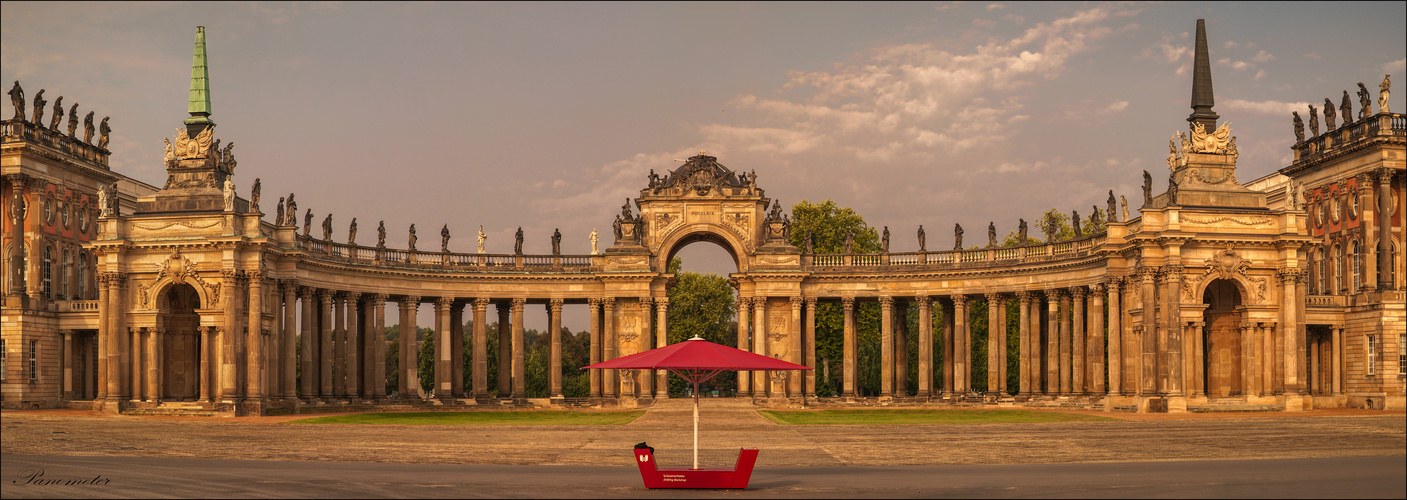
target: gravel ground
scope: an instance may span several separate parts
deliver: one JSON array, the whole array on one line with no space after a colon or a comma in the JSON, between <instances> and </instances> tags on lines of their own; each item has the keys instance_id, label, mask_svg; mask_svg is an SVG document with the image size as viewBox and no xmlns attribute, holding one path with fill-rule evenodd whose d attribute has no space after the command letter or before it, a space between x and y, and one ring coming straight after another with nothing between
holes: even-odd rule
<instances>
[{"instance_id":1,"label":"gravel ground","mask_svg":"<svg viewBox=\"0 0 1407 500\"><path fill-rule=\"evenodd\" d=\"M1118 414L1072 411L1114 417L1112 421L1047 423L789 426L772 423L759 415L749 401L705 400L700 408L701 466L731 466L739 446L760 447L758 466L1069 463L1347 457L1407 454L1407 413L1364 410L1319 410L1290 413L1160 414ZM286 423L306 416L220 418L111 416L82 410L0 411L0 453L24 455L191 457L219 459L468 464L633 465L630 447L643 441L654 447L662 466L689 465L692 440L692 408L689 400L672 400L660 403L631 424L614 426L393 426Z\"/></svg>"}]
</instances>

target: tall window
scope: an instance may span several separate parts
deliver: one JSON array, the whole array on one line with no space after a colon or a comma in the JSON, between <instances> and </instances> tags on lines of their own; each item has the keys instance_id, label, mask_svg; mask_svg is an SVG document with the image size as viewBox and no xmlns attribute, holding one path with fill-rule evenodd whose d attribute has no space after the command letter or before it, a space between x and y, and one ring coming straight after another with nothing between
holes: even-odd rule
<instances>
[{"instance_id":1,"label":"tall window","mask_svg":"<svg viewBox=\"0 0 1407 500\"><path fill-rule=\"evenodd\" d=\"M1375 374L1376 362L1376 350L1375 339L1373 335L1368 335L1366 338L1366 373L1370 376Z\"/></svg>"},{"instance_id":2,"label":"tall window","mask_svg":"<svg viewBox=\"0 0 1407 500\"><path fill-rule=\"evenodd\" d=\"M1327 260L1323 250L1322 249L1317 252L1318 262L1318 293L1322 295L1328 293L1327 278Z\"/></svg>"},{"instance_id":3,"label":"tall window","mask_svg":"<svg viewBox=\"0 0 1407 500\"><path fill-rule=\"evenodd\" d=\"M1330 252L1331 265L1330 266L1330 282L1331 286L1330 291L1331 294L1338 294L1341 289L1339 277L1340 277L1340 262L1339 258L1341 250L1339 246L1336 245Z\"/></svg>"},{"instance_id":4,"label":"tall window","mask_svg":"<svg viewBox=\"0 0 1407 500\"><path fill-rule=\"evenodd\" d=\"M1361 265L1361 255L1359 251L1359 245L1357 241L1353 241L1350 245L1350 250L1351 254L1350 259L1352 268L1350 275L1351 284L1350 285L1350 293L1356 293L1360 288L1362 280L1361 275L1362 266Z\"/></svg>"},{"instance_id":5,"label":"tall window","mask_svg":"<svg viewBox=\"0 0 1407 500\"><path fill-rule=\"evenodd\" d=\"M29 350L27 363L28 373L28 377L31 382L37 381L37 352L38 344L37 340L29 340Z\"/></svg>"},{"instance_id":6,"label":"tall window","mask_svg":"<svg viewBox=\"0 0 1407 500\"><path fill-rule=\"evenodd\" d=\"M52 286L53 270L52 265L53 255L52 248L46 245L43 252L43 257L41 270L42 290L43 295L52 298Z\"/></svg>"},{"instance_id":7,"label":"tall window","mask_svg":"<svg viewBox=\"0 0 1407 500\"><path fill-rule=\"evenodd\" d=\"M80 252L78 256L78 295L80 300L89 300L88 295L89 271L87 256L85 253Z\"/></svg>"},{"instance_id":8,"label":"tall window","mask_svg":"<svg viewBox=\"0 0 1407 500\"><path fill-rule=\"evenodd\" d=\"M61 279L59 288L60 292L60 300L66 300L72 298L70 291L70 286L73 264L71 251L66 248L62 252Z\"/></svg>"}]
</instances>

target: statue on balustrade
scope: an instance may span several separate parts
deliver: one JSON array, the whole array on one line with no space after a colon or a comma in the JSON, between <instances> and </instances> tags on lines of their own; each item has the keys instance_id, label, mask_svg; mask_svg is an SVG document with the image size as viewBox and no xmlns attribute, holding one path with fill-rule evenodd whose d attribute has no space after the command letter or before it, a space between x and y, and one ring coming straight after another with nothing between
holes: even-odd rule
<instances>
[{"instance_id":1,"label":"statue on balustrade","mask_svg":"<svg viewBox=\"0 0 1407 500\"><path fill-rule=\"evenodd\" d=\"M853 229L847 229L844 242L844 253L848 254L852 253L854 240L854 233Z\"/></svg>"},{"instance_id":2,"label":"statue on balustrade","mask_svg":"<svg viewBox=\"0 0 1407 500\"><path fill-rule=\"evenodd\" d=\"M110 195L105 186L98 186L98 202L100 213L100 217L111 217L111 212L110 208L111 204ZM21 204L17 202L12 202L12 208L22 211ZM15 225L19 225L17 221Z\"/></svg>"},{"instance_id":3,"label":"statue on balustrade","mask_svg":"<svg viewBox=\"0 0 1407 500\"><path fill-rule=\"evenodd\" d=\"M1308 105L1309 111L1309 129L1311 134L1310 137L1319 137L1319 124L1317 111L1313 105Z\"/></svg>"},{"instance_id":4,"label":"statue on balustrade","mask_svg":"<svg viewBox=\"0 0 1407 500\"><path fill-rule=\"evenodd\" d=\"M1371 108L1369 92L1361 81L1356 84L1359 88L1358 93L1360 108L1358 117L1360 121L1367 119L1371 114Z\"/></svg>"},{"instance_id":5,"label":"statue on balustrade","mask_svg":"<svg viewBox=\"0 0 1407 500\"><path fill-rule=\"evenodd\" d=\"M1120 211L1122 216L1122 220L1126 222L1130 219L1130 214L1128 208L1127 198L1120 194Z\"/></svg>"},{"instance_id":6,"label":"statue on balustrade","mask_svg":"<svg viewBox=\"0 0 1407 500\"><path fill-rule=\"evenodd\" d=\"M222 165L226 172L233 173L237 165L237 162L232 152L234 142L232 141L231 143L227 144L221 153L219 163Z\"/></svg>"},{"instance_id":7,"label":"statue on balustrade","mask_svg":"<svg viewBox=\"0 0 1407 500\"><path fill-rule=\"evenodd\" d=\"M33 114L33 123L37 126L42 127L42 118L47 100L43 99L43 95L46 89L42 89L36 93L33 101L34 105Z\"/></svg>"},{"instance_id":8,"label":"statue on balustrade","mask_svg":"<svg viewBox=\"0 0 1407 500\"><path fill-rule=\"evenodd\" d=\"M807 229L804 244L804 252L807 254L814 254L813 245L813 237L811 229Z\"/></svg>"},{"instance_id":9,"label":"statue on balustrade","mask_svg":"<svg viewBox=\"0 0 1407 500\"><path fill-rule=\"evenodd\" d=\"M599 236L596 228L593 228L592 232L590 233L589 238L591 246L591 255L598 255L598 242Z\"/></svg>"},{"instance_id":10,"label":"statue on balustrade","mask_svg":"<svg viewBox=\"0 0 1407 500\"><path fill-rule=\"evenodd\" d=\"M358 229L357 219L354 217L349 226L348 241L348 245L355 245L356 238Z\"/></svg>"},{"instance_id":11,"label":"statue on balustrade","mask_svg":"<svg viewBox=\"0 0 1407 500\"><path fill-rule=\"evenodd\" d=\"M1351 105L1351 99L1347 91L1345 89L1342 94L1342 100L1339 108L1341 117L1343 118L1343 122L1344 127L1347 127L1353 123L1353 117Z\"/></svg>"},{"instance_id":12,"label":"statue on balustrade","mask_svg":"<svg viewBox=\"0 0 1407 500\"><path fill-rule=\"evenodd\" d=\"M1071 223L1073 234L1072 238L1079 238L1083 236L1083 233L1081 229L1081 219L1076 210L1072 210L1071 219Z\"/></svg>"},{"instance_id":13,"label":"statue on balustrade","mask_svg":"<svg viewBox=\"0 0 1407 500\"><path fill-rule=\"evenodd\" d=\"M92 144L92 140L95 130L93 123L95 112L91 111L85 116L84 123L85 136L83 142L90 145Z\"/></svg>"},{"instance_id":14,"label":"statue on balustrade","mask_svg":"<svg viewBox=\"0 0 1407 500\"><path fill-rule=\"evenodd\" d=\"M1116 213L1116 200L1112 190L1109 190L1107 201L1107 222L1117 222Z\"/></svg>"},{"instance_id":15,"label":"statue on balustrade","mask_svg":"<svg viewBox=\"0 0 1407 500\"><path fill-rule=\"evenodd\" d=\"M259 208L261 193L261 179L257 177L251 189L250 206L250 213L262 214Z\"/></svg>"},{"instance_id":16,"label":"statue on balustrade","mask_svg":"<svg viewBox=\"0 0 1407 500\"><path fill-rule=\"evenodd\" d=\"M234 210L235 186L232 180L228 178L226 178L223 191L223 210L229 212Z\"/></svg>"},{"instance_id":17,"label":"statue on balustrade","mask_svg":"<svg viewBox=\"0 0 1407 500\"><path fill-rule=\"evenodd\" d=\"M622 212L621 216L624 221L628 221L632 220L634 216L632 210L630 206L630 201L628 197L622 207Z\"/></svg>"},{"instance_id":18,"label":"statue on balustrade","mask_svg":"<svg viewBox=\"0 0 1407 500\"><path fill-rule=\"evenodd\" d=\"M885 253L889 252L890 233L886 224L883 228L881 244L881 251Z\"/></svg>"},{"instance_id":19,"label":"statue on balustrade","mask_svg":"<svg viewBox=\"0 0 1407 500\"><path fill-rule=\"evenodd\" d=\"M477 238L477 253L485 253L485 247L486 235L481 224L478 231Z\"/></svg>"},{"instance_id":20,"label":"statue on balustrade","mask_svg":"<svg viewBox=\"0 0 1407 500\"><path fill-rule=\"evenodd\" d=\"M955 224L954 235L955 233L955 243L954 250L962 250L962 238L964 231L960 224Z\"/></svg>"},{"instance_id":21,"label":"statue on balustrade","mask_svg":"<svg viewBox=\"0 0 1407 500\"><path fill-rule=\"evenodd\" d=\"M922 225L920 225L917 232L918 240L921 252L926 252L926 235ZM809 230L808 232L808 238L809 236Z\"/></svg>"},{"instance_id":22,"label":"statue on balustrade","mask_svg":"<svg viewBox=\"0 0 1407 500\"><path fill-rule=\"evenodd\" d=\"M384 224L384 220L379 222L377 232L378 230L377 248L385 248L386 230Z\"/></svg>"},{"instance_id":23,"label":"statue on balustrade","mask_svg":"<svg viewBox=\"0 0 1407 500\"><path fill-rule=\"evenodd\" d=\"M1169 186L1167 192L1167 205L1172 206L1177 205L1178 184L1175 178L1170 175L1169 180Z\"/></svg>"},{"instance_id":24,"label":"statue on balustrade","mask_svg":"<svg viewBox=\"0 0 1407 500\"><path fill-rule=\"evenodd\" d=\"M50 123L48 128L58 133L59 129L59 125L64 115L62 102L63 100L63 96L59 96L55 102Z\"/></svg>"},{"instance_id":25,"label":"statue on balustrade","mask_svg":"<svg viewBox=\"0 0 1407 500\"><path fill-rule=\"evenodd\" d=\"M1325 97L1324 102L1324 115L1325 129L1326 133L1335 130L1335 111L1334 106L1331 100Z\"/></svg>"},{"instance_id":26,"label":"statue on balustrade","mask_svg":"<svg viewBox=\"0 0 1407 500\"><path fill-rule=\"evenodd\" d=\"M988 248L997 247L997 238L995 226L993 221L989 221L988 236L989 241Z\"/></svg>"},{"instance_id":27,"label":"statue on balustrade","mask_svg":"<svg viewBox=\"0 0 1407 500\"><path fill-rule=\"evenodd\" d=\"M648 175L649 183L648 187L652 189L658 186L659 182L659 176L655 173L653 169L651 169Z\"/></svg>"},{"instance_id":28,"label":"statue on balustrade","mask_svg":"<svg viewBox=\"0 0 1407 500\"><path fill-rule=\"evenodd\" d=\"M1379 86L1380 92L1378 100L1379 108L1379 113L1385 114L1390 112L1389 106L1390 88L1390 74L1385 74L1385 77Z\"/></svg>"},{"instance_id":29,"label":"statue on balustrade","mask_svg":"<svg viewBox=\"0 0 1407 500\"><path fill-rule=\"evenodd\" d=\"M408 250L412 252L416 251L416 246L417 238L416 233L415 224L411 224L409 228Z\"/></svg>"},{"instance_id":30,"label":"statue on balustrade","mask_svg":"<svg viewBox=\"0 0 1407 500\"><path fill-rule=\"evenodd\" d=\"M1143 183L1142 187L1144 199L1144 206L1147 207L1152 205L1152 180L1150 175L1147 170L1143 170Z\"/></svg>"},{"instance_id":31,"label":"statue on balustrade","mask_svg":"<svg viewBox=\"0 0 1407 500\"><path fill-rule=\"evenodd\" d=\"M101 120L99 128L99 140L98 147L102 150L106 150L109 143L111 129L108 123L110 117L106 116Z\"/></svg>"},{"instance_id":32,"label":"statue on balustrade","mask_svg":"<svg viewBox=\"0 0 1407 500\"><path fill-rule=\"evenodd\" d=\"M10 96L15 112L12 119L24 121L26 117L25 114L25 99L23 90L18 81L16 80L12 88L7 92Z\"/></svg>"},{"instance_id":33,"label":"statue on balustrade","mask_svg":"<svg viewBox=\"0 0 1407 500\"><path fill-rule=\"evenodd\" d=\"M77 138L76 131L79 121L76 112L79 103L74 103L70 109L68 117L67 130L69 137L76 140Z\"/></svg>"},{"instance_id":34,"label":"statue on balustrade","mask_svg":"<svg viewBox=\"0 0 1407 500\"><path fill-rule=\"evenodd\" d=\"M1293 119L1293 124L1294 134L1296 138L1296 144L1304 142L1304 123L1296 111L1292 111Z\"/></svg>"},{"instance_id":35,"label":"statue on balustrade","mask_svg":"<svg viewBox=\"0 0 1407 500\"><path fill-rule=\"evenodd\" d=\"M286 215L287 219L280 224L293 227L296 229L297 205L294 199L294 193L291 192L287 199L287 208Z\"/></svg>"},{"instance_id":36,"label":"statue on balustrade","mask_svg":"<svg viewBox=\"0 0 1407 500\"><path fill-rule=\"evenodd\" d=\"M332 215L330 212L325 218L322 224L323 240L326 241L330 241L330 239L333 227L332 220Z\"/></svg>"},{"instance_id":37,"label":"statue on balustrade","mask_svg":"<svg viewBox=\"0 0 1407 500\"><path fill-rule=\"evenodd\" d=\"M1092 208L1089 221L1087 226L1092 234L1095 232L1099 222L1099 210L1097 206L1092 206Z\"/></svg>"},{"instance_id":38,"label":"statue on balustrade","mask_svg":"<svg viewBox=\"0 0 1407 500\"><path fill-rule=\"evenodd\" d=\"M448 228L446 223L442 228L441 234L442 238L442 252L448 252L448 243L450 239L450 232Z\"/></svg>"},{"instance_id":39,"label":"statue on balustrade","mask_svg":"<svg viewBox=\"0 0 1407 500\"><path fill-rule=\"evenodd\" d=\"M311 209L307 209L305 212L303 224L303 236L308 237L310 232L311 226L311 222L313 218L313 214L311 213Z\"/></svg>"},{"instance_id":40,"label":"statue on balustrade","mask_svg":"<svg viewBox=\"0 0 1407 500\"><path fill-rule=\"evenodd\" d=\"M514 251L516 255L522 255L523 252L522 249L524 238L524 234L521 226L519 226L516 232L515 237L515 249Z\"/></svg>"},{"instance_id":41,"label":"statue on balustrade","mask_svg":"<svg viewBox=\"0 0 1407 500\"><path fill-rule=\"evenodd\" d=\"M274 224L277 226L283 226L285 214L284 209L285 211L285 202L283 197L280 197L279 202L276 208L276 215L274 219Z\"/></svg>"},{"instance_id":42,"label":"statue on balustrade","mask_svg":"<svg viewBox=\"0 0 1407 500\"><path fill-rule=\"evenodd\" d=\"M559 228L554 228L554 233L551 239L553 255L560 255L560 251L561 235Z\"/></svg>"},{"instance_id":43,"label":"statue on balustrade","mask_svg":"<svg viewBox=\"0 0 1407 500\"><path fill-rule=\"evenodd\" d=\"M1018 226L1018 245L1025 245L1029 242L1027 241L1028 235L1028 225L1024 218L1020 218Z\"/></svg>"}]
</instances>

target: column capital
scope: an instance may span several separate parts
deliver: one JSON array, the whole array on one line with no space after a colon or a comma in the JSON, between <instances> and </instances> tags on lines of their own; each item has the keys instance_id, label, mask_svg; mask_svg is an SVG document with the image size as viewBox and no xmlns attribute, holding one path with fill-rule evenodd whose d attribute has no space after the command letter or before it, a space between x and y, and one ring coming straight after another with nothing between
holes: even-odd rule
<instances>
[{"instance_id":1,"label":"column capital","mask_svg":"<svg viewBox=\"0 0 1407 500\"><path fill-rule=\"evenodd\" d=\"M1388 167L1382 167L1374 170L1380 184L1388 184L1394 174L1395 169Z\"/></svg>"},{"instance_id":2,"label":"column capital","mask_svg":"<svg viewBox=\"0 0 1407 500\"><path fill-rule=\"evenodd\" d=\"M1087 289L1083 286L1075 286L1068 289L1071 296L1075 299L1082 299L1086 297L1087 293Z\"/></svg>"},{"instance_id":3,"label":"column capital","mask_svg":"<svg viewBox=\"0 0 1407 500\"><path fill-rule=\"evenodd\" d=\"M1240 328L1244 330L1247 329L1254 328L1258 325L1254 322L1250 321L1241 321Z\"/></svg>"},{"instance_id":4,"label":"column capital","mask_svg":"<svg viewBox=\"0 0 1407 500\"><path fill-rule=\"evenodd\" d=\"M655 297L654 301L658 309L662 310L666 310L668 306L669 302L669 297Z\"/></svg>"},{"instance_id":5,"label":"column capital","mask_svg":"<svg viewBox=\"0 0 1407 500\"><path fill-rule=\"evenodd\" d=\"M1166 280L1176 280L1181 279L1184 269L1184 267L1180 265L1166 265L1159 268L1159 273L1161 277Z\"/></svg>"},{"instance_id":6,"label":"column capital","mask_svg":"<svg viewBox=\"0 0 1407 500\"><path fill-rule=\"evenodd\" d=\"M98 279L100 284L109 285L115 285L119 286L126 280L126 276L124 273L116 272L102 272L98 274Z\"/></svg>"},{"instance_id":7,"label":"column capital","mask_svg":"<svg viewBox=\"0 0 1407 500\"><path fill-rule=\"evenodd\" d=\"M1052 289L1045 290L1045 295L1051 300L1056 300L1061 297L1067 296L1070 293L1065 289L1056 288Z\"/></svg>"},{"instance_id":8,"label":"column capital","mask_svg":"<svg viewBox=\"0 0 1407 500\"><path fill-rule=\"evenodd\" d=\"M736 300L736 306L740 308L744 308L749 306L751 299L748 297L743 296L739 296Z\"/></svg>"},{"instance_id":9,"label":"column capital","mask_svg":"<svg viewBox=\"0 0 1407 500\"><path fill-rule=\"evenodd\" d=\"M354 304L358 302L363 294L360 292L354 292L350 291L344 293L349 302L354 303Z\"/></svg>"},{"instance_id":10,"label":"column capital","mask_svg":"<svg viewBox=\"0 0 1407 500\"><path fill-rule=\"evenodd\" d=\"M893 297L889 296L881 296L879 299L882 308L888 309L893 307L894 301Z\"/></svg>"},{"instance_id":11,"label":"column capital","mask_svg":"<svg viewBox=\"0 0 1407 500\"><path fill-rule=\"evenodd\" d=\"M560 312L564 304L564 300L560 298L553 298L549 300L548 308L554 313Z\"/></svg>"},{"instance_id":12,"label":"column capital","mask_svg":"<svg viewBox=\"0 0 1407 500\"><path fill-rule=\"evenodd\" d=\"M1276 269L1276 278L1280 283L1297 282L1303 273L1304 275L1306 270L1299 268L1281 267Z\"/></svg>"},{"instance_id":13,"label":"column capital","mask_svg":"<svg viewBox=\"0 0 1407 500\"><path fill-rule=\"evenodd\" d=\"M1111 291L1118 291L1121 286L1123 282L1124 278L1116 276L1106 276L1103 280L1103 284Z\"/></svg>"},{"instance_id":14,"label":"column capital","mask_svg":"<svg viewBox=\"0 0 1407 500\"><path fill-rule=\"evenodd\" d=\"M326 289L317 289L316 294L319 299L324 302L330 303L334 295L334 291Z\"/></svg>"},{"instance_id":15,"label":"column capital","mask_svg":"<svg viewBox=\"0 0 1407 500\"><path fill-rule=\"evenodd\" d=\"M608 296L600 298L600 301L603 307L613 307L615 302L615 297Z\"/></svg>"},{"instance_id":16,"label":"column capital","mask_svg":"<svg viewBox=\"0 0 1407 500\"><path fill-rule=\"evenodd\" d=\"M526 298L519 297L511 299L511 311L516 312L521 312L526 302Z\"/></svg>"},{"instance_id":17,"label":"column capital","mask_svg":"<svg viewBox=\"0 0 1407 500\"><path fill-rule=\"evenodd\" d=\"M855 297L847 295L841 297L841 301L844 307L848 309L853 308L855 301Z\"/></svg>"},{"instance_id":18,"label":"column capital","mask_svg":"<svg viewBox=\"0 0 1407 500\"><path fill-rule=\"evenodd\" d=\"M1001 294L996 292L989 292L984 294L984 298L989 304L994 303L1000 300Z\"/></svg>"},{"instance_id":19,"label":"column capital","mask_svg":"<svg viewBox=\"0 0 1407 500\"><path fill-rule=\"evenodd\" d=\"M455 300L453 297L440 297L435 300L435 304L437 308L448 308L452 306Z\"/></svg>"},{"instance_id":20,"label":"column capital","mask_svg":"<svg viewBox=\"0 0 1407 500\"><path fill-rule=\"evenodd\" d=\"M1092 294L1098 295L1102 295L1106 290L1106 284L1102 282L1097 282L1092 285L1090 290Z\"/></svg>"},{"instance_id":21,"label":"column capital","mask_svg":"<svg viewBox=\"0 0 1407 500\"><path fill-rule=\"evenodd\" d=\"M399 301L402 307L411 307L418 306L421 301L422 297L420 296L407 295L401 297Z\"/></svg>"},{"instance_id":22,"label":"column capital","mask_svg":"<svg viewBox=\"0 0 1407 500\"><path fill-rule=\"evenodd\" d=\"M915 295L915 302L921 307L927 307L931 305L932 300L930 296L926 295Z\"/></svg>"},{"instance_id":23,"label":"column capital","mask_svg":"<svg viewBox=\"0 0 1407 500\"><path fill-rule=\"evenodd\" d=\"M802 307L803 303L803 298L800 296L793 296L788 299L793 309L798 309Z\"/></svg>"},{"instance_id":24,"label":"column capital","mask_svg":"<svg viewBox=\"0 0 1407 500\"><path fill-rule=\"evenodd\" d=\"M292 291L296 293L299 285L299 280L295 279L277 279L277 285L281 291L286 292Z\"/></svg>"},{"instance_id":25,"label":"column capital","mask_svg":"<svg viewBox=\"0 0 1407 500\"><path fill-rule=\"evenodd\" d=\"M819 298L812 296L804 297L805 304L808 308L812 308L816 307Z\"/></svg>"},{"instance_id":26,"label":"column capital","mask_svg":"<svg viewBox=\"0 0 1407 500\"><path fill-rule=\"evenodd\" d=\"M1016 292L1016 295L1019 301L1023 303L1028 303L1035 298L1035 293L1031 291L1025 290Z\"/></svg>"},{"instance_id":27,"label":"column capital","mask_svg":"<svg viewBox=\"0 0 1407 500\"><path fill-rule=\"evenodd\" d=\"M592 298L588 298L588 306L593 309L599 307L602 302L600 298L590 297ZM486 302L487 302L487 299L478 299Z\"/></svg>"},{"instance_id":28,"label":"column capital","mask_svg":"<svg viewBox=\"0 0 1407 500\"><path fill-rule=\"evenodd\" d=\"M380 293L371 294L369 299L375 307L382 307L389 298L390 297L388 294Z\"/></svg>"},{"instance_id":29,"label":"column capital","mask_svg":"<svg viewBox=\"0 0 1407 500\"><path fill-rule=\"evenodd\" d=\"M952 300L955 306L962 305L960 306L965 306L968 301L968 297L965 295L958 294L960 295L955 295L951 296L951 300Z\"/></svg>"},{"instance_id":30,"label":"column capital","mask_svg":"<svg viewBox=\"0 0 1407 500\"><path fill-rule=\"evenodd\" d=\"M1261 328L1274 328L1277 326L1277 322L1273 321L1267 321L1263 322L1259 322L1258 325Z\"/></svg>"},{"instance_id":31,"label":"column capital","mask_svg":"<svg viewBox=\"0 0 1407 500\"><path fill-rule=\"evenodd\" d=\"M652 301L652 297L647 296L643 296L638 298L638 307L646 310Z\"/></svg>"},{"instance_id":32,"label":"column capital","mask_svg":"<svg viewBox=\"0 0 1407 500\"><path fill-rule=\"evenodd\" d=\"M304 299L311 299L314 295L317 289L307 286L301 286L297 288L296 292L298 296Z\"/></svg>"}]
</instances>

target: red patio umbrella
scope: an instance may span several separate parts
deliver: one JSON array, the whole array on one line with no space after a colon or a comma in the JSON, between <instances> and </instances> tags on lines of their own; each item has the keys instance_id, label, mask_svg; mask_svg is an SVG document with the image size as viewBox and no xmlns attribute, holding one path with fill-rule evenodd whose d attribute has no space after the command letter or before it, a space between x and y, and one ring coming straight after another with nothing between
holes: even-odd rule
<instances>
[{"instance_id":1,"label":"red patio umbrella","mask_svg":"<svg viewBox=\"0 0 1407 500\"><path fill-rule=\"evenodd\" d=\"M698 469L698 386L724 371L769 370L808 370L812 368L801 365L710 342L696 336L686 341L615 359L582 367L582 369L665 369L692 383L694 398L694 435L693 468Z\"/></svg>"}]
</instances>

